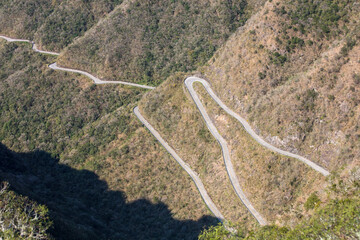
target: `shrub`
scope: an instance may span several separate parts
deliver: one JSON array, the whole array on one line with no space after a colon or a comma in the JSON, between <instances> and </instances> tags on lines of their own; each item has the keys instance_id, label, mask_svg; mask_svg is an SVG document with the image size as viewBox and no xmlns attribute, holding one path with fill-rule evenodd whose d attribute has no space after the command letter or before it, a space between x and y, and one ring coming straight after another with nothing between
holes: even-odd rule
<instances>
[{"instance_id":1,"label":"shrub","mask_svg":"<svg viewBox=\"0 0 360 240\"><path fill-rule=\"evenodd\" d=\"M0 233L0 239L49 239L50 237L47 231L53 225L49 217L47 206L40 205L26 197L17 194L9 189L9 184L6 182L0 182L0 226L2 230Z\"/></svg>"},{"instance_id":2,"label":"shrub","mask_svg":"<svg viewBox=\"0 0 360 240\"><path fill-rule=\"evenodd\" d=\"M304 206L307 211L311 209L313 209L317 207L321 202L319 198L315 192L311 194L305 203Z\"/></svg>"},{"instance_id":3,"label":"shrub","mask_svg":"<svg viewBox=\"0 0 360 240\"><path fill-rule=\"evenodd\" d=\"M280 54L281 53L275 52L273 53L271 53L269 57L270 57L270 61L276 65L281 65L281 66L287 61L287 57Z\"/></svg>"}]
</instances>

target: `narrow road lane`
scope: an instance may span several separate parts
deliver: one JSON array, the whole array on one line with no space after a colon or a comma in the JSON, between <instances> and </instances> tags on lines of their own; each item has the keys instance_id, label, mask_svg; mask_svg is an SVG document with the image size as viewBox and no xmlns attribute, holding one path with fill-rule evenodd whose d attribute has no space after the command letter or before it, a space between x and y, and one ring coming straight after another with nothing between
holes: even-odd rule
<instances>
[{"instance_id":1,"label":"narrow road lane","mask_svg":"<svg viewBox=\"0 0 360 240\"><path fill-rule=\"evenodd\" d=\"M133 83L121 81L108 81L102 80L84 71L73 69L60 67L55 63L49 65L50 68L54 70L66 71L69 72L78 73L84 75L93 80L95 84L121 84L140 88L149 89L151 90L156 88L150 86ZM59 53L47 51L44 51L37 48L36 44L32 41L24 39L15 39L0 35L0 38L7 40L5 41L14 42L24 42L32 44L32 49L36 52L40 52L38 53L53 55L57 56L60 54Z\"/></svg>"},{"instance_id":2,"label":"narrow road lane","mask_svg":"<svg viewBox=\"0 0 360 240\"><path fill-rule=\"evenodd\" d=\"M194 77L190 77L185 80L185 84L196 105L201 113L208 128L212 134L219 143L222 149L223 156L226 169L231 182L236 193L240 199L259 223L261 225L266 225L267 223L266 221L260 214L253 206L249 200L248 200L240 186L240 184L237 177L231 161L230 154L227 143L223 137L220 134L215 126L211 120L199 98L193 87L193 82L199 82L205 85L209 84L204 80L199 78Z\"/></svg>"},{"instance_id":3,"label":"narrow road lane","mask_svg":"<svg viewBox=\"0 0 360 240\"><path fill-rule=\"evenodd\" d=\"M224 221L224 217L223 216L211 199L206 190L201 180L198 176L198 174L191 169L178 155L173 148L172 149L169 145L161 136L152 126L141 114L139 111L138 107L134 107L134 112L135 114L138 118L152 134L163 146L170 154L179 164L190 176L193 180L199 191L205 203L213 214L222 222Z\"/></svg>"},{"instance_id":4,"label":"narrow road lane","mask_svg":"<svg viewBox=\"0 0 360 240\"><path fill-rule=\"evenodd\" d=\"M84 75L93 80L95 84L120 84L127 85L140 88L149 89L155 89L155 87L151 87L151 86L137 84L128 82L118 81L105 81L98 78L84 71L73 69L68 68L58 67L56 63L52 63L54 64L50 64L49 66L51 69L65 71L69 72L78 73Z\"/></svg>"},{"instance_id":5,"label":"narrow road lane","mask_svg":"<svg viewBox=\"0 0 360 240\"><path fill-rule=\"evenodd\" d=\"M236 119L242 124L244 128L258 143L271 150L280 154L293 158L297 159L306 164L318 172L327 177L330 173L326 170L320 166L313 162L299 155L286 151L280 149L268 143L259 136L255 132L244 118L240 117L240 116L225 105L216 95L211 88L209 84L206 80L196 77L190 77L185 80L185 84L199 109L203 113L201 114L205 113L208 118L206 111L197 96L197 95L192 86L195 81L201 83L209 94L219 106ZM212 122L208 122L206 119L206 124L212 124ZM212 125L212 128L216 128Z\"/></svg>"},{"instance_id":6,"label":"narrow road lane","mask_svg":"<svg viewBox=\"0 0 360 240\"><path fill-rule=\"evenodd\" d=\"M0 39L1 38L9 42L24 42L32 44L32 49L36 52L40 52L38 53L53 55L57 56L60 54L56 52L45 51L38 49L35 43L32 41L24 39L15 39L7 37L6 36L0 35Z\"/></svg>"},{"instance_id":7,"label":"narrow road lane","mask_svg":"<svg viewBox=\"0 0 360 240\"><path fill-rule=\"evenodd\" d=\"M234 112L223 103L215 94L206 80L196 77L190 77L185 80L185 85L199 110L201 113L208 128L212 134L217 140L221 146L226 169L231 182L236 193L243 203L259 223L261 225L266 225L267 223L252 205L245 195L241 188L231 161L229 149L226 141L220 134L211 120L199 98L193 87L193 83L197 82L201 83L209 94L219 106L241 123L244 128L258 143L274 152L299 160L325 176L331 174L326 170L313 162L299 155L288 152L275 147L265 141L258 135L255 132L247 122L247 121ZM225 221L223 216L209 196L200 178L177 154L160 135L140 113L137 106L134 110L135 114L154 136L174 158L186 172L190 175L197 187L205 203L213 214L222 222ZM52 69L82 74L93 80L95 84L121 84L148 89L155 89L155 87L120 81L104 81L84 71L60 67L55 63L48 65ZM0 35L0 37L10 42L27 42L32 44L32 49L37 52L46 54L59 55L59 53L39 50L34 42L23 39L15 39Z\"/></svg>"}]
</instances>

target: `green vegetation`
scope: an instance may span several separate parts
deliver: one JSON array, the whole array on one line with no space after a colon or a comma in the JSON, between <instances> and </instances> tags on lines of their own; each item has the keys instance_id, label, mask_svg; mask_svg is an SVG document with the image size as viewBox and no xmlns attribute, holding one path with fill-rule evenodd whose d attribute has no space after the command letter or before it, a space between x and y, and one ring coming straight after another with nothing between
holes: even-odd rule
<instances>
[{"instance_id":1,"label":"green vegetation","mask_svg":"<svg viewBox=\"0 0 360 240\"><path fill-rule=\"evenodd\" d=\"M288 3L289 4L287 13L291 20L291 25L300 29L301 33L305 34L310 31L314 30L320 34L320 36L337 36L339 32L338 31L340 26L339 22L345 22L349 20L347 14L354 0L328 0L324 1L302 0L293 0Z\"/></svg>"},{"instance_id":2,"label":"green vegetation","mask_svg":"<svg viewBox=\"0 0 360 240\"><path fill-rule=\"evenodd\" d=\"M353 75L353 79L355 84L358 85L360 84L360 74L358 74L354 73Z\"/></svg>"},{"instance_id":3,"label":"green vegetation","mask_svg":"<svg viewBox=\"0 0 360 240\"><path fill-rule=\"evenodd\" d=\"M347 39L346 42L346 44L342 47L340 52L343 56L347 56L350 50L354 49L353 48L356 44L356 40L354 39Z\"/></svg>"},{"instance_id":4,"label":"green vegetation","mask_svg":"<svg viewBox=\"0 0 360 240\"><path fill-rule=\"evenodd\" d=\"M205 64L217 49L225 42L229 35L245 22L248 16L246 12L247 4L246 0L217 1L213 2L203 1L186 1L135 1L127 6L122 6L111 13L109 17L92 29L83 37L70 46L60 58L59 63L63 66L70 66L88 71L109 80L122 80L153 85L157 85L177 71L187 72Z\"/></svg>"},{"instance_id":5,"label":"green vegetation","mask_svg":"<svg viewBox=\"0 0 360 240\"><path fill-rule=\"evenodd\" d=\"M304 40L300 38L296 37L293 37L287 41L286 48L287 52L290 52L299 46L302 47L305 45Z\"/></svg>"},{"instance_id":6,"label":"green vegetation","mask_svg":"<svg viewBox=\"0 0 360 240\"><path fill-rule=\"evenodd\" d=\"M308 89L306 91L301 98L301 108L305 110L306 111L314 111L315 109L315 102L319 94L315 89Z\"/></svg>"},{"instance_id":7,"label":"green vegetation","mask_svg":"<svg viewBox=\"0 0 360 240\"><path fill-rule=\"evenodd\" d=\"M254 224L254 220L235 193L228 177L221 153L221 149L207 128L198 110L192 100L188 98L184 91L184 80L186 76L184 73L176 73L168 79L156 89L146 94L139 104L139 108L148 121L160 132L162 136L176 151L182 158L194 171L198 173L209 195L213 201L227 220L241 222L249 225Z\"/></svg>"},{"instance_id":8,"label":"green vegetation","mask_svg":"<svg viewBox=\"0 0 360 240\"><path fill-rule=\"evenodd\" d=\"M234 235L230 233L221 225L206 230L199 236L199 240L222 239L241 239L258 240L262 239L273 240L287 240L299 239L303 240L308 239L357 239L360 235L360 201L355 199L345 199L341 200L333 200L325 206L317 210L311 218L305 220L293 228L270 226L261 227L253 231L248 231L243 235L244 230L240 228L238 234Z\"/></svg>"},{"instance_id":9,"label":"green vegetation","mask_svg":"<svg viewBox=\"0 0 360 240\"><path fill-rule=\"evenodd\" d=\"M273 52L272 54L271 52L269 57L271 62L276 65L280 65L282 66L287 61L287 57L283 55L282 55L278 52Z\"/></svg>"},{"instance_id":10,"label":"green vegetation","mask_svg":"<svg viewBox=\"0 0 360 240\"><path fill-rule=\"evenodd\" d=\"M44 0L5 0L0 3L0 17L2 20L0 24L0 33L2 34L34 40L41 46L49 50L54 50L59 51L72 42L74 38L81 36L89 29L96 24L98 20L114 9L117 5L121 4L122 0L89 0L85 1L79 0L52 1Z\"/></svg>"},{"instance_id":11,"label":"green vegetation","mask_svg":"<svg viewBox=\"0 0 360 240\"><path fill-rule=\"evenodd\" d=\"M317 194L316 193L312 193L307 200L304 205L304 208L307 210L313 209L317 207L321 202Z\"/></svg>"},{"instance_id":12,"label":"green vegetation","mask_svg":"<svg viewBox=\"0 0 360 240\"><path fill-rule=\"evenodd\" d=\"M9 183L5 182L0 182L0 227L3 231L0 231L0 238L5 240L40 239L50 239L50 235L48 233L49 228L53 225L49 216L47 207L39 204L31 200L27 197L22 196L9 189Z\"/></svg>"},{"instance_id":13,"label":"green vegetation","mask_svg":"<svg viewBox=\"0 0 360 240\"><path fill-rule=\"evenodd\" d=\"M85 77L50 70L47 66L55 58L32 53L26 44L0 43L0 141L0 154L8 159L0 164L0 176L11 184L15 203L32 202L20 194L48 206L49 214L43 206L36 208L48 222L32 225L30 231L42 228L44 233L50 225L49 215L54 223L50 233L57 239L110 239L194 239L203 227L214 224L192 181L134 117L131 111L141 98L140 108L148 119L161 133L192 168L198 172L212 198L227 218L241 224L236 235L229 233L222 225L212 226L200 235L199 239L270 239L359 238L359 170L349 170L351 166L358 166L360 141L359 108L360 103L359 50L359 4L353 0L332 0L320 1L304 0L278 1L266 4L264 14L254 15L251 23L240 28L253 11L249 6L261 5L264 0L200 1L178 0L167 1L59 0L5 0L0 3L0 33L35 40L48 50L58 50L68 46L59 59L60 65L83 69L105 79L131 81L157 85L167 79L161 86L150 92L119 86L95 86ZM221 160L221 151L204 124L198 111L183 88L184 73L199 68L221 99L247 119L266 140L291 151L296 151L330 170L340 169L336 181L330 182L330 191L324 191L325 180L300 163L263 151L239 126L228 128L233 122L202 95L213 118L229 142L237 173L255 207L271 222L280 225L256 228L256 223L234 193ZM7 229L0 237L18 238L19 232L15 229ZM26 211L19 216L32 216ZM10 214L9 220L17 219Z\"/></svg>"},{"instance_id":14,"label":"green vegetation","mask_svg":"<svg viewBox=\"0 0 360 240\"><path fill-rule=\"evenodd\" d=\"M69 146L66 138L73 139L85 134L82 130L89 122L96 122L102 116L110 113L123 106L128 106L131 102L135 102L140 98L142 91L137 89L132 90L128 89L116 88L112 86L90 86L82 89L81 82L69 76L66 81L59 81L58 79L68 74L55 72L47 67L46 57L39 54L33 54L29 51L22 51L17 44L11 43L0 48L0 57L7 60L0 67L1 74L0 85L0 109L2 113L0 119L0 141L15 150L19 151L25 149L29 151L33 151L41 146L42 150L50 152L57 156L63 153L65 148L69 149L78 148L77 153L72 156L73 161L80 163L90 155L97 153L99 145L109 143L115 138L117 131L124 132L129 122L129 116L120 116L110 130L106 130L102 127L89 130L95 138L84 142L79 146ZM15 51L20 51L14 56Z\"/></svg>"},{"instance_id":15,"label":"green vegetation","mask_svg":"<svg viewBox=\"0 0 360 240\"><path fill-rule=\"evenodd\" d=\"M277 7L275 7L275 12L285 20L282 24L282 35L277 37L276 40L279 45L284 46L285 50L290 53L305 46L305 39L307 39L307 45L311 46L316 42L320 42L322 38L326 38L328 40L335 39L348 33L349 29L345 26L349 24L352 9L351 7L354 2L353 0L328 0L324 1L302 0L292 0L281 4ZM317 45L321 48L323 46Z\"/></svg>"},{"instance_id":16,"label":"green vegetation","mask_svg":"<svg viewBox=\"0 0 360 240\"><path fill-rule=\"evenodd\" d=\"M149 239L153 238L174 239L194 239L202 228L216 222L207 209L190 178L143 127L133 115L132 110L145 91L118 85L96 86L85 77L48 69L48 63L54 61L53 57L46 56L32 52L28 44L18 44L1 42L0 47L0 64L1 77L0 82L0 153L1 159L0 176L10 182L15 191L47 206L54 224L51 233L56 239Z\"/></svg>"}]
</instances>

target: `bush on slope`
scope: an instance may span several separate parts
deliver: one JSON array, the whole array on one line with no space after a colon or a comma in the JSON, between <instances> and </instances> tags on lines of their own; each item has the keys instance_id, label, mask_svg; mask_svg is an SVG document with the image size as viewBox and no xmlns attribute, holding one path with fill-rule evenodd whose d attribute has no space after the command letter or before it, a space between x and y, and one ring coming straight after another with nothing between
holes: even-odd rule
<instances>
[{"instance_id":1,"label":"bush on slope","mask_svg":"<svg viewBox=\"0 0 360 240\"><path fill-rule=\"evenodd\" d=\"M9 182L0 182L0 238L8 240L23 239L51 239L48 231L52 224L50 220L47 207L39 204L31 200L27 197L22 196L9 189ZM2 150L0 145L0 153L5 154Z\"/></svg>"}]
</instances>

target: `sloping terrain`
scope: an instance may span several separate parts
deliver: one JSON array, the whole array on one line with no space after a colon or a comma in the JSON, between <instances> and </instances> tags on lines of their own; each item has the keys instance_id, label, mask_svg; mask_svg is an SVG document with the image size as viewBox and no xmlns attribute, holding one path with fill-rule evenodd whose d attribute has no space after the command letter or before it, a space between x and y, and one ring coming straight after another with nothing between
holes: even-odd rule
<instances>
[{"instance_id":1,"label":"sloping terrain","mask_svg":"<svg viewBox=\"0 0 360 240\"><path fill-rule=\"evenodd\" d=\"M132 238L139 239L143 236L154 236L177 239L195 239L203 227L216 222L216 218L208 217L211 213L207 210L195 186L187 175L140 124L132 113L132 109L144 91L112 85L108 86L95 86L87 79L83 77L51 70L47 66L54 58L32 52L28 44L6 43L2 40L0 49L1 61L0 103L1 117L0 141L13 151L20 152L11 154L17 156L14 165L26 165L15 169L2 165L1 175L19 192L47 205L54 220L54 237L61 239L96 239L96 235L106 238L122 236L126 239Z\"/></svg>"},{"instance_id":2,"label":"sloping terrain","mask_svg":"<svg viewBox=\"0 0 360 240\"><path fill-rule=\"evenodd\" d=\"M205 66L198 69L198 74L210 82L221 99L247 119L255 130L267 140L281 148L303 155L336 174L347 175L349 171L356 172L359 165L359 147L358 134L359 111L358 104L359 98L357 81L359 73L359 4L355 1L327 1L323 2L301 1L268 1L260 11L252 16L243 27L239 28ZM305 209L306 200L314 193L318 194L322 202L328 202L332 197L325 190L330 182L294 159L287 159L268 152L247 136L238 124L212 104L210 99L203 93L204 103L211 113L213 119L230 144L231 150L241 183L250 200L271 220L280 224L295 225L300 219L309 214ZM214 201L228 219L239 222L239 216L234 215L231 210L239 207L230 201L234 196L226 192L227 176L222 162L220 149L216 142L207 142L200 137L209 134L201 120L201 116L191 102L183 83L189 73L173 76L155 90L147 93L140 103L140 109L151 123L191 166L199 172Z\"/></svg>"},{"instance_id":3,"label":"sloping terrain","mask_svg":"<svg viewBox=\"0 0 360 240\"><path fill-rule=\"evenodd\" d=\"M205 226L212 225L214 221L190 178L144 128L131 112L137 104L142 114L190 167L197 172L209 195L226 219L234 223L238 233L233 235L220 225L201 234L203 239L214 237L224 238L275 239L313 238L317 236L349 239L359 236L358 200L360 181L359 168L360 150L360 94L360 4L354 0L338 0L314 1L304 0L240 1L126 1L122 3L111 1L38 1L18 2L26 7L17 9L10 0L0 4L0 16L13 17L14 21L1 23L0 32L17 37L38 38L42 46L57 50L67 46L58 59L31 52L28 45L0 42L0 140L6 153L16 157L15 167L2 166L1 174L19 192L47 205L54 220L54 236L61 239L72 238L149 238L194 239ZM183 82L191 74L207 79L218 96L232 109L245 118L260 136L277 147L306 157L332 173L326 178L301 162L275 153L259 145L236 120L219 108L199 84L194 85L202 103L221 135L228 143L232 163L244 194L273 227L258 228L257 223L234 192L219 144L210 133ZM87 71L102 79L135 82L160 86L151 91L119 86L96 86L82 76L50 70L47 65L55 61L61 66Z\"/></svg>"},{"instance_id":4,"label":"sloping terrain","mask_svg":"<svg viewBox=\"0 0 360 240\"><path fill-rule=\"evenodd\" d=\"M72 42L73 39L84 34L89 29L101 18L105 16L123 1L119 0L104 0L96 1L92 0L88 1L78 0L56 0L52 1L44 0L5 0L0 2L0 33L12 37L22 38L34 40L43 48L48 50L59 51Z\"/></svg>"},{"instance_id":5,"label":"sloping terrain","mask_svg":"<svg viewBox=\"0 0 360 240\"><path fill-rule=\"evenodd\" d=\"M26 197L19 195L15 192L9 189L9 183L0 181L0 186L0 237L3 239L28 239L32 238L43 239L51 239L47 231L52 225L52 223L48 214L48 210L44 205L40 205ZM3 145L0 145L0 152L3 158L8 157L3 149Z\"/></svg>"},{"instance_id":6,"label":"sloping terrain","mask_svg":"<svg viewBox=\"0 0 360 240\"><path fill-rule=\"evenodd\" d=\"M90 72L101 78L109 80L118 80L148 84L157 85L173 73L177 71L187 71L192 70L206 62L236 28L245 22L250 8L245 0L220 1L136 1L125 7L121 6L113 11L110 15L86 33L84 37L78 39L65 50L58 60L59 66L70 67Z\"/></svg>"},{"instance_id":7,"label":"sloping terrain","mask_svg":"<svg viewBox=\"0 0 360 240\"><path fill-rule=\"evenodd\" d=\"M248 21L244 27L238 30L202 71L222 99L248 119L253 126L269 141L281 147L306 155L322 166L331 170L335 170L344 165L353 163L359 159L359 93L359 42L360 34L359 3L355 1L328 1L316 3L309 1L273 1L267 3L265 7Z\"/></svg>"}]
</instances>

